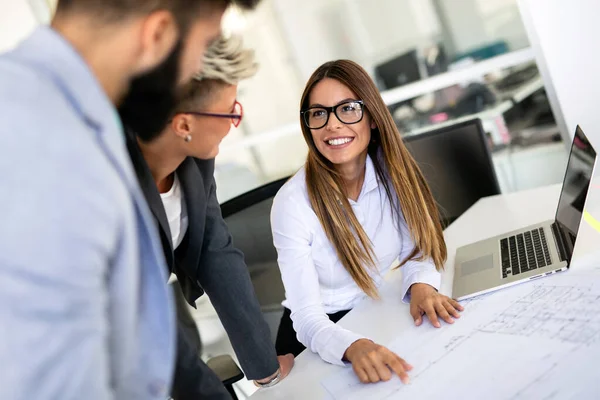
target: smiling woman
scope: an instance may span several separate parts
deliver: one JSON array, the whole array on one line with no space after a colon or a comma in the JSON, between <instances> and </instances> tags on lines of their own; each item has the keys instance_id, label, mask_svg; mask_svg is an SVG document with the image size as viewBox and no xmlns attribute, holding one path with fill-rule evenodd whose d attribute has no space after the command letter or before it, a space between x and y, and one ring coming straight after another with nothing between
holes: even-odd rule
<instances>
[{"instance_id":1,"label":"smiling woman","mask_svg":"<svg viewBox=\"0 0 600 400\"><path fill-rule=\"evenodd\" d=\"M396 126L375 85L364 69L352 61L340 60L324 64L316 70L307 83L301 102L301 126L309 151L306 166L287 182L275 198L271 215L273 236L286 293L285 308L277 338L277 352L299 354L306 346L329 362L339 364L349 360L362 382L373 382L390 379L393 371L406 383L411 366L395 354L359 335L334 324L366 296L376 297L384 276L398 258L403 269L403 293L416 324L421 325L425 312L434 326L439 327L438 317L451 324L462 309L457 302L436 292L440 282L439 272L446 258L446 247L436 204L421 172L405 147Z\"/></svg>"}]
</instances>

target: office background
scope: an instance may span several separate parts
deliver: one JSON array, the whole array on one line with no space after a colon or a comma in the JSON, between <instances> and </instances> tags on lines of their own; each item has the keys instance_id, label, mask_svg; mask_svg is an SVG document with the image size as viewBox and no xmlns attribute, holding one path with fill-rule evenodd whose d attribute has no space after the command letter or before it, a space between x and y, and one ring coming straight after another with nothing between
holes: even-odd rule
<instances>
[{"instance_id":1,"label":"office background","mask_svg":"<svg viewBox=\"0 0 600 400\"><path fill-rule=\"evenodd\" d=\"M223 30L242 34L248 47L254 48L261 67L256 77L240 85L239 100L245 106L244 122L223 141L216 171L220 200L224 202L266 183L291 175L303 165L307 149L300 132L298 102L307 78L320 63L339 58L350 58L364 66L378 82L384 97L404 135L418 134L475 117L482 119L501 192L506 193L560 182L563 176L568 147L576 125L580 123L597 148L600 144L600 115L596 106L600 85L598 74L600 48L596 18L600 13L600 4L594 0L382 0L263 0L256 12L246 15L232 10L225 18ZM49 21L53 0L0 0L0 52L10 49L39 24ZM200 327L206 357L232 351L208 298L203 297L195 314ZM600 217L600 198L597 189L590 194L590 211ZM247 381L237 385L241 398L254 389Z\"/></svg>"},{"instance_id":2,"label":"office background","mask_svg":"<svg viewBox=\"0 0 600 400\"><path fill-rule=\"evenodd\" d=\"M364 66L377 81L401 131L406 135L428 132L437 123L447 124L475 117L481 118L493 146L493 156L503 192L515 191L560 181L566 155L560 141L569 138L560 129L545 90L516 0L337 0L319 1L264 0L255 12L246 15L231 9L223 22L224 31L242 34L248 47L254 48L261 67L255 78L240 84L239 99L245 110L244 122L224 140L217 161L216 175L220 200L225 201L271 181L291 175L304 164L307 148L301 135L298 119L298 103L304 84L314 69L324 62L340 58L350 58ZM48 21L55 0L0 0L3 23L0 29L0 51L10 48L37 25ZM516 94L520 97L516 103L512 97ZM544 165L557 166L548 170ZM537 174L522 173L535 170Z\"/></svg>"}]
</instances>

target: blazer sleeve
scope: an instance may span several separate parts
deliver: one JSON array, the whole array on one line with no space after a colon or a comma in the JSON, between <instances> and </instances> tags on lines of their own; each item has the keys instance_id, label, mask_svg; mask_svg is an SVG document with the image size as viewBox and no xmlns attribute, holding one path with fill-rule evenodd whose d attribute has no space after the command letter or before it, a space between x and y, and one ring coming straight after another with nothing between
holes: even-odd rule
<instances>
[{"instance_id":1,"label":"blazer sleeve","mask_svg":"<svg viewBox=\"0 0 600 400\"><path fill-rule=\"evenodd\" d=\"M234 248L231 235L221 213L221 209L216 196L216 184L212 176L207 195L207 209L205 233L197 279L211 300L229 337L241 366L249 380L263 379L275 373L279 366L269 328L262 314L243 255L238 249Z\"/></svg>"}]
</instances>

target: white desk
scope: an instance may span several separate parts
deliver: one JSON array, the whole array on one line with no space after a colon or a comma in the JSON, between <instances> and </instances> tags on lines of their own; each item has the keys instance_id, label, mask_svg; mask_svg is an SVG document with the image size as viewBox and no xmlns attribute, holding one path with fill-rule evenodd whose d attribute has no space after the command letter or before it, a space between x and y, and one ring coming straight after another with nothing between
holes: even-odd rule
<instances>
[{"instance_id":1,"label":"white desk","mask_svg":"<svg viewBox=\"0 0 600 400\"><path fill-rule=\"evenodd\" d=\"M454 270L454 258L456 248L469 243L541 221L553 218L560 190L560 184L527 191L482 199L445 230L449 258L443 275L441 292L450 295ZM353 310L338 323L344 327L367 336L379 343L385 345L391 342L399 332L414 325L407 305L403 304L400 297L400 270L391 273L381 291L381 301L367 299ZM284 381L272 388L259 390L251 398L255 400L266 399L326 399L326 393L319 382L324 378L337 372L341 368L326 363L313 353L305 351L297 358L294 369ZM586 268L588 264L600 264L600 258L597 247L600 235L583 221L575 252L572 268Z\"/></svg>"}]
</instances>

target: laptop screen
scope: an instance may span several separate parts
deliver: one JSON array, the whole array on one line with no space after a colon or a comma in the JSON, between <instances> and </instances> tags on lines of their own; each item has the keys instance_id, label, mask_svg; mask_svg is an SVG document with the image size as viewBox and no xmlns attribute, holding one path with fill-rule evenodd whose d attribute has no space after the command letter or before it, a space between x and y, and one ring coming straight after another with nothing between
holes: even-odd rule
<instances>
[{"instance_id":1,"label":"laptop screen","mask_svg":"<svg viewBox=\"0 0 600 400\"><path fill-rule=\"evenodd\" d=\"M566 247L568 257L570 261L575 241L581 220L583 216L583 210L593 172L596 157L596 153L589 141L583 132L578 126L576 130L569 158L555 219L563 237Z\"/></svg>"}]
</instances>

